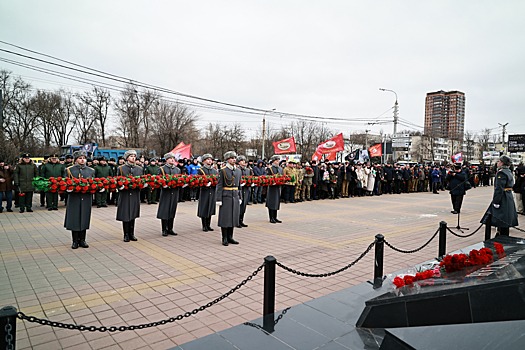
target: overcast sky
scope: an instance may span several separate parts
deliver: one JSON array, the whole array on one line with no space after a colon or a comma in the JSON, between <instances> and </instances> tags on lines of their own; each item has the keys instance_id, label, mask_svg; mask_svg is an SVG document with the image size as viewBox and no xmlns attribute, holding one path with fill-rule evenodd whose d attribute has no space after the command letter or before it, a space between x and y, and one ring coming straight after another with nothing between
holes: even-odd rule
<instances>
[{"instance_id":1,"label":"overcast sky","mask_svg":"<svg viewBox=\"0 0 525 350\"><path fill-rule=\"evenodd\" d=\"M466 94L466 131L480 132L485 127L501 133L498 123L508 123L507 133L525 133L525 23L525 1L420 1L327 1L300 0L250 1L182 1L94 0L88 1L18 0L0 2L0 40L106 72L188 94L229 103L268 110L277 109L266 117L271 129L289 123L291 119L279 116L279 112L345 119L345 121L326 121L329 127L346 135L353 131L393 132L393 122L371 125L354 119L391 119L395 95L378 88L392 89L397 93L401 119L423 127L425 93L440 90L460 90ZM88 86L39 73L0 61L0 67L21 76L35 87L46 89L70 88L90 90ZM240 122L250 132L261 127L263 117L229 112L218 112L199 108L200 126L210 122ZM0 51L0 57L54 69L56 68ZM4 43L0 48L28 54ZM401 124L397 130L409 129Z\"/></svg>"}]
</instances>

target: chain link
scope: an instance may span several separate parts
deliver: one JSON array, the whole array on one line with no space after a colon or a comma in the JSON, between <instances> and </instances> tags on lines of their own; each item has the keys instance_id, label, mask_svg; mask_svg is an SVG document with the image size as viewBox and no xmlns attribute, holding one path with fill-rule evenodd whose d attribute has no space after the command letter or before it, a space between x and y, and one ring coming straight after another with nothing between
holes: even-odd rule
<instances>
[{"instance_id":1,"label":"chain link","mask_svg":"<svg viewBox=\"0 0 525 350\"><path fill-rule=\"evenodd\" d=\"M522 232L525 232L525 230L521 229L518 227L510 227L512 228Z\"/></svg>"},{"instance_id":2,"label":"chain link","mask_svg":"<svg viewBox=\"0 0 525 350\"><path fill-rule=\"evenodd\" d=\"M372 248L374 246L376 242L374 240L367 248L358 258L349 264L342 268L333 272L326 273L320 274L313 274L301 272L286 266L277 261L276 265L291 273L306 277L329 277L346 270L354 265L364 257Z\"/></svg>"},{"instance_id":3,"label":"chain link","mask_svg":"<svg viewBox=\"0 0 525 350\"><path fill-rule=\"evenodd\" d=\"M471 233L466 235L462 235L455 232L451 230L448 226L446 227L447 231L448 231L455 236L462 238L467 238L474 235L476 233L485 225L483 224L481 224L476 230Z\"/></svg>"},{"instance_id":4,"label":"chain link","mask_svg":"<svg viewBox=\"0 0 525 350\"><path fill-rule=\"evenodd\" d=\"M6 349L10 350L14 350L13 337L12 333L11 335L12 327L12 326L10 322L11 317L7 317L7 322L4 329L5 329L5 331L6 335L5 335Z\"/></svg>"},{"instance_id":5,"label":"chain link","mask_svg":"<svg viewBox=\"0 0 525 350\"><path fill-rule=\"evenodd\" d=\"M53 327L78 330L81 331L85 331L96 332L94 331L104 332L108 331L111 332L141 329L153 327L182 320L184 318L190 317L220 302L235 292L256 276L264 267L266 263L263 263L249 276L234 287L231 290L205 305L199 307L192 310L164 320L144 324L125 326L114 326L108 327L102 326L98 327L63 323L59 322L55 322L45 319L41 319L34 316L28 316L21 312L16 313L18 318L32 323L37 323Z\"/></svg>"},{"instance_id":6,"label":"chain link","mask_svg":"<svg viewBox=\"0 0 525 350\"><path fill-rule=\"evenodd\" d=\"M412 250L403 250L395 247L388 242L389 241L384 240L385 245L386 245L395 251L399 252L400 253L409 254L417 252L421 250L427 246L436 236L439 232L439 228L438 228L432 237L424 244L420 247Z\"/></svg>"}]
</instances>

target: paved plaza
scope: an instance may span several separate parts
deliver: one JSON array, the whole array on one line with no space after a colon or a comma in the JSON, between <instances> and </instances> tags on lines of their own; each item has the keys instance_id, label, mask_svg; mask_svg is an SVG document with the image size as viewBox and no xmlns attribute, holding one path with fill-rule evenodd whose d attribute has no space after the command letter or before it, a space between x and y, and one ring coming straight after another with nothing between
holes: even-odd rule
<instances>
[{"instance_id":1,"label":"paved plaza","mask_svg":"<svg viewBox=\"0 0 525 350\"><path fill-rule=\"evenodd\" d=\"M115 220L116 207L93 209L91 228L86 236L90 249L71 250L71 234L63 228L65 208L61 202L58 212L36 207L33 213L0 213L0 307L12 305L25 314L61 322L97 326L133 325L158 321L186 313L221 296L254 272L263 262L265 256L272 255L282 264L303 272L322 273L334 271L354 261L374 240L376 234L383 234L388 242L406 251L420 247L437 231L440 221L446 221L450 227L456 226L457 216L450 213L451 207L448 191L436 195L428 192L407 194L318 201L282 205L278 216L283 224L269 224L266 208L262 204L248 206L245 221L250 227L235 230L234 236L240 245L222 246L216 215L212 221L213 232L202 232L195 202L180 202L175 222L177 236L161 237L160 220L156 219L156 205L143 204L136 225L137 242L123 243L121 223ZM18 321L17 349L168 349L195 339L260 317L262 312L263 270L258 275L224 300L196 314L173 323L145 329L112 333L69 330ZM296 276L277 267L276 288L276 311L373 279L373 250L349 270L327 278L311 278ZM479 221L492 197L493 187L471 189L464 200L461 224L472 231L480 226ZM434 258L439 250L437 238L425 248L414 254L401 254L385 246L385 274ZM447 234L447 252L484 240L483 228L470 238L463 238ZM511 236L524 236L522 232L511 229Z\"/></svg>"}]
</instances>

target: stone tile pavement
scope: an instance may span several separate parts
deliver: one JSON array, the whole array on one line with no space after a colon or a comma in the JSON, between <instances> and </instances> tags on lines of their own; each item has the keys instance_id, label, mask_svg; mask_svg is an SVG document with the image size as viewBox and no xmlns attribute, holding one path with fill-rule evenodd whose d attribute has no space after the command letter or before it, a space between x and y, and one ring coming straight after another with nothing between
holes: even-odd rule
<instances>
[{"instance_id":1,"label":"stone tile pavement","mask_svg":"<svg viewBox=\"0 0 525 350\"><path fill-rule=\"evenodd\" d=\"M134 325L158 321L186 313L217 298L245 279L261 265L265 256L273 254L282 264L303 272L322 273L334 271L354 261L380 232L394 246L406 250L418 248L434 234L442 220L455 227L457 217L451 213L450 197L445 191L437 195L430 193L419 193L283 204L278 214L283 224L269 224L265 205L250 205L244 220L250 227L235 230L235 238L240 241L240 245L224 247L220 244L220 229L216 226L217 218L212 219L213 232L201 232L196 202L180 202L175 224L178 236L162 237L155 205L143 204L136 226L138 242L122 243L121 223L115 220L116 207L93 209L91 228L88 232L89 249L70 250L70 232L63 229L64 207L52 212L36 207L34 213L0 213L0 307L10 305L27 314L60 322L82 324L88 326L111 326ZM49 327L23 321L17 323L17 349L166 349L259 317L262 311L263 271L226 299L183 320L152 328L114 333L84 332ZM309 278L297 276L278 268L276 310L282 309L373 279L373 250L368 255L348 270L328 278ZM462 226L470 227L469 233L480 226L479 221L491 199L493 189L489 187L470 190L463 203ZM415 254L400 254L385 246L385 274L437 256L437 238L425 248ZM484 228L470 238L460 238L448 234L447 252L484 240ZM524 236L521 232L511 230L511 235Z\"/></svg>"}]
</instances>

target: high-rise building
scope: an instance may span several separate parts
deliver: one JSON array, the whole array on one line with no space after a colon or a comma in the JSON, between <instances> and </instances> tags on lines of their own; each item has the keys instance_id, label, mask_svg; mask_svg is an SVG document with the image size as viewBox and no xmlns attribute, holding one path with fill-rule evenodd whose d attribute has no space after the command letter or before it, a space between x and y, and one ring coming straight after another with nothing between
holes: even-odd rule
<instances>
[{"instance_id":1,"label":"high-rise building","mask_svg":"<svg viewBox=\"0 0 525 350\"><path fill-rule=\"evenodd\" d=\"M450 91L446 92L442 90L439 91L427 93L425 107L425 114L424 133L429 136L433 137L444 138L455 140L463 140L464 133L465 113L465 93L458 91Z\"/></svg>"}]
</instances>

